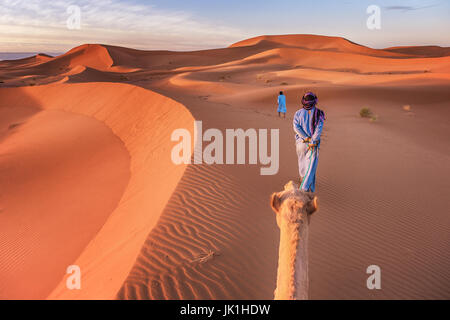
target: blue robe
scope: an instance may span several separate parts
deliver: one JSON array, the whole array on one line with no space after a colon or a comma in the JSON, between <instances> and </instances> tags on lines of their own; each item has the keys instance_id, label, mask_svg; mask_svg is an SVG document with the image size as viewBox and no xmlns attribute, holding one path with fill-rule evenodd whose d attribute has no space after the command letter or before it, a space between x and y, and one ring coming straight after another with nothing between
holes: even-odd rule
<instances>
[{"instance_id":1,"label":"blue robe","mask_svg":"<svg viewBox=\"0 0 450 320\"><path fill-rule=\"evenodd\" d=\"M277 112L285 113L287 112L286 107L286 96L284 95L279 95L278 98L278 107Z\"/></svg>"},{"instance_id":2,"label":"blue robe","mask_svg":"<svg viewBox=\"0 0 450 320\"><path fill-rule=\"evenodd\" d=\"M313 107L311 110L301 109L296 112L293 122L293 128L296 134L296 149L298 157L299 172L302 182L299 189L303 191L315 192L315 179L318 162L320 139L324 122L324 118L320 118L314 129L313 122L313 117L316 107ZM317 144L317 147L312 150L308 150L308 144ZM303 143L307 137L311 138L311 142L307 143Z\"/></svg>"}]
</instances>

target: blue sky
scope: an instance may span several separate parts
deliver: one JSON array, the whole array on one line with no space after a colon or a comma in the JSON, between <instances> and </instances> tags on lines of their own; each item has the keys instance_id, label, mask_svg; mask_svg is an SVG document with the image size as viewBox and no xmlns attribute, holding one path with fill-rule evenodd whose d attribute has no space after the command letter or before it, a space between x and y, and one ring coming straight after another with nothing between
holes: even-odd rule
<instances>
[{"instance_id":1,"label":"blue sky","mask_svg":"<svg viewBox=\"0 0 450 320\"><path fill-rule=\"evenodd\" d=\"M287 34L302 33L341 36L358 43L378 48L400 45L433 45L450 46L450 0L323 0L319 1L291 0L265 1L261 0L184 0L98 0L94 1L82 0L0 0L0 52L62 52L84 43L105 43L144 49L190 50L221 47L246 38L266 34ZM378 5L381 10L381 30L369 30L365 24L369 16L366 12L368 5ZM66 10L71 4L80 7L81 19L80 29L69 29L66 22L70 15Z\"/></svg>"}]
</instances>

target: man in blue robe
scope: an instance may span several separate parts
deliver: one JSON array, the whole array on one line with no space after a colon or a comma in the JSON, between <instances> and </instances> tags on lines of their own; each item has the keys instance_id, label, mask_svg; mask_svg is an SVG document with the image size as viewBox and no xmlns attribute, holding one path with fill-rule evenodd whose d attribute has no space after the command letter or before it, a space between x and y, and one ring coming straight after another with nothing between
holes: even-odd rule
<instances>
[{"instance_id":1,"label":"man in blue robe","mask_svg":"<svg viewBox=\"0 0 450 320\"><path fill-rule=\"evenodd\" d=\"M282 113L285 119L286 116L286 111L287 113L286 106L286 97L281 90L278 97L278 108L277 110L280 118Z\"/></svg>"},{"instance_id":2,"label":"man in blue robe","mask_svg":"<svg viewBox=\"0 0 450 320\"><path fill-rule=\"evenodd\" d=\"M315 178L318 162L320 140L323 128L325 117L324 112L316 107L318 99L314 93L308 92L303 96L302 101L303 108L297 111L294 117L293 124L293 128L296 134L296 149L298 157L299 172L301 179L300 190L308 192L315 192Z\"/></svg>"}]
</instances>

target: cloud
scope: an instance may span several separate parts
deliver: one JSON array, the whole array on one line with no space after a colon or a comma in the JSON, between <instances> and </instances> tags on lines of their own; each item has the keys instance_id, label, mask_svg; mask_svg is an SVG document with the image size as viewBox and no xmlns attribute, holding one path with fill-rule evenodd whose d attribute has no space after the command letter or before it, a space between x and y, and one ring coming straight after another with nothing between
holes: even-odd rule
<instances>
[{"instance_id":1,"label":"cloud","mask_svg":"<svg viewBox=\"0 0 450 320\"><path fill-rule=\"evenodd\" d=\"M384 8L387 10L407 11L413 11L418 10L425 9L438 6L440 4L429 4L431 5L421 6L407 6L401 5L385 6Z\"/></svg>"},{"instance_id":2,"label":"cloud","mask_svg":"<svg viewBox=\"0 0 450 320\"><path fill-rule=\"evenodd\" d=\"M190 12L162 10L150 4L113 0L98 0L94 1L82 0L77 1L61 0L46 1L36 0L3 0L0 4L0 27L3 31L0 35L0 51L17 51L33 49L32 51L38 50L64 51L83 43L106 43L144 49L158 49L191 50L212 47L225 46L246 36L241 30L232 27L217 25L213 22L194 16ZM81 30L68 30L66 22L69 17L66 8L75 3L81 9Z\"/></svg>"},{"instance_id":3,"label":"cloud","mask_svg":"<svg viewBox=\"0 0 450 320\"><path fill-rule=\"evenodd\" d=\"M407 11L411 10L415 10L415 7L411 6L386 6L385 9L388 10L403 10Z\"/></svg>"}]
</instances>

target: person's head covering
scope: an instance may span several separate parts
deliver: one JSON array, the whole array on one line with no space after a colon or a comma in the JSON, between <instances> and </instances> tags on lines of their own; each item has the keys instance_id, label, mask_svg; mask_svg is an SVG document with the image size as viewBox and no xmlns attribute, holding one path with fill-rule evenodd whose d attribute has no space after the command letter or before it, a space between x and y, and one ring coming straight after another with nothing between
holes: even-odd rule
<instances>
[{"instance_id":1,"label":"person's head covering","mask_svg":"<svg viewBox=\"0 0 450 320\"><path fill-rule=\"evenodd\" d=\"M317 104L318 100L317 96L312 92L306 92L302 98L302 104L305 109L308 110L312 109L316 104Z\"/></svg>"}]
</instances>

